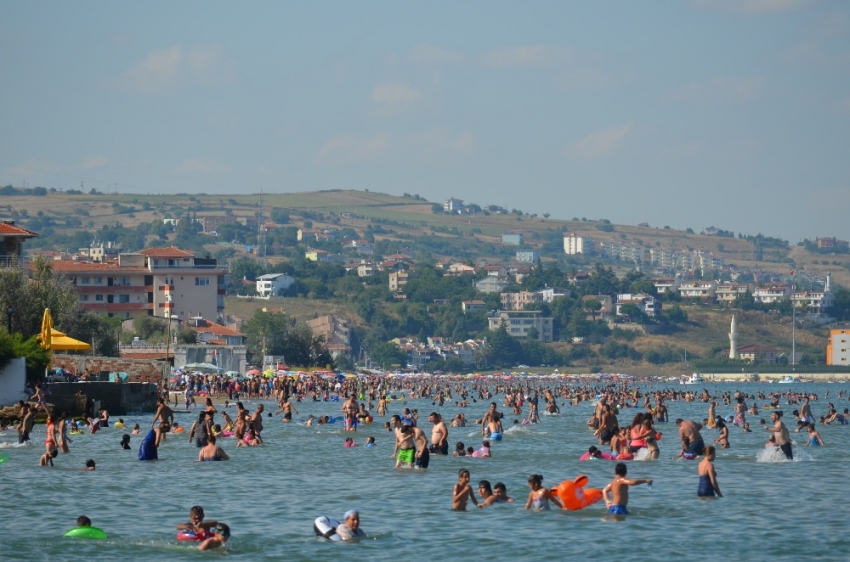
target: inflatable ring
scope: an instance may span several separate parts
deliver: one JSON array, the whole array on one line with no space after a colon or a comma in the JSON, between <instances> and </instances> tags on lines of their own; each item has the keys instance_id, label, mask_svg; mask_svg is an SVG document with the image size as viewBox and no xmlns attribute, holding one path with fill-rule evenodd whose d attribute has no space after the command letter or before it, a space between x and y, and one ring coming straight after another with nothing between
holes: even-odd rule
<instances>
[{"instance_id":1,"label":"inflatable ring","mask_svg":"<svg viewBox=\"0 0 850 562\"><path fill-rule=\"evenodd\" d=\"M579 475L572 481L564 481L559 485L551 489L552 494L558 498L566 509L574 511L583 509L598 502L604 498L601 490L592 488L585 489L584 487L589 481L588 477L584 475Z\"/></svg>"},{"instance_id":2,"label":"inflatable ring","mask_svg":"<svg viewBox=\"0 0 850 562\"><path fill-rule=\"evenodd\" d=\"M174 433L182 433L186 430L182 427L179 427L172 432Z\"/></svg>"},{"instance_id":3,"label":"inflatable ring","mask_svg":"<svg viewBox=\"0 0 850 562\"><path fill-rule=\"evenodd\" d=\"M209 533L205 531L195 532L187 531L183 531L178 533L176 537L178 541L202 541L212 537L215 535L213 533Z\"/></svg>"},{"instance_id":4,"label":"inflatable ring","mask_svg":"<svg viewBox=\"0 0 850 562\"><path fill-rule=\"evenodd\" d=\"M340 524L340 522L332 518L321 516L314 520L313 528L316 535L334 541L341 541L342 537L336 533L336 529Z\"/></svg>"},{"instance_id":5,"label":"inflatable ring","mask_svg":"<svg viewBox=\"0 0 850 562\"><path fill-rule=\"evenodd\" d=\"M64 537L72 538L95 539L107 539L107 534L102 530L95 527L87 526L89 527L77 527L68 531L64 535Z\"/></svg>"}]
</instances>

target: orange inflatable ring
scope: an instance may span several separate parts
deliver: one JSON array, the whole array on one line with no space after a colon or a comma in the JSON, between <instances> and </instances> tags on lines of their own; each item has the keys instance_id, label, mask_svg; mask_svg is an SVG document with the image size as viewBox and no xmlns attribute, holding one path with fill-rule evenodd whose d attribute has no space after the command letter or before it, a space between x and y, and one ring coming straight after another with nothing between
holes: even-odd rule
<instances>
[{"instance_id":1,"label":"orange inflatable ring","mask_svg":"<svg viewBox=\"0 0 850 562\"><path fill-rule=\"evenodd\" d=\"M173 433L182 433L186 430L182 427L178 427L177 429L173 430Z\"/></svg>"},{"instance_id":2,"label":"orange inflatable ring","mask_svg":"<svg viewBox=\"0 0 850 562\"><path fill-rule=\"evenodd\" d=\"M586 475L579 475L572 481L563 481L558 486L551 488L551 493L557 497L566 509L574 511L583 509L600 501L603 497L602 491L594 488L583 488L590 481Z\"/></svg>"}]
</instances>

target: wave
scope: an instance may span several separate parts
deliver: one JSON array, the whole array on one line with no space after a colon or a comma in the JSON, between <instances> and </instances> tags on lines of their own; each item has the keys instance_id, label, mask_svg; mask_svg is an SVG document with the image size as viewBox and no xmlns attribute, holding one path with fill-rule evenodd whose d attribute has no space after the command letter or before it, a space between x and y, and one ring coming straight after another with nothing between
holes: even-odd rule
<instances>
[{"instance_id":1,"label":"wave","mask_svg":"<svg viewBox=\"0 0 850 562\"><path fill-rule=\"evenodd\" d=\"M34 446L30 443L0 443L0 449L17 448L26 448Z\"/></svg>"},{"instance_id":2,"label":"wave","mask_svg":"<svg viewBox=\"0 0 850 562\"><path fill-rule=\"evenodd\" d=\"M793 460L789 460L781 450L777 447L772 448L766 448L756 454L756 462L767 463L802 462L800 461L814 461L814 458L810 454L799 451L795 451Z\"/></svg>"}]
</instances>

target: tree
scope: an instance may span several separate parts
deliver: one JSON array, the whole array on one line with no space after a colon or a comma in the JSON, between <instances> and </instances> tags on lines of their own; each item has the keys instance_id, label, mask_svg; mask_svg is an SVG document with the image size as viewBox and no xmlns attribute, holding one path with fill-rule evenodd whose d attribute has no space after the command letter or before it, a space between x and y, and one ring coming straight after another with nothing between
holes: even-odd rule
<instances>
[{"instance_id":1,"label":"tree","mask_svg":"<svg viewBox=\"0 0 850 562\"><path fill-rule=\"evenodd\" d=\"M176 337L177 343L184 345L192 345L197 343L197 334L194 330L190 329L182 329L177 332Z\"/></svg>"},{"instance_id":2,"label":"tree","mask_svg":"<svg viewBox=\"0 0 850 562\"><path fill-rule=\"evenodd\" d=\"M603 305L598 299L593 298L582 301L582 309L588 312L592 315L592 318L595 322L595 314L602 309Z\"/></svg>"},{"instance_id":3,"label":"tree","mask_svg":"<svg viewBox=\"0 0 850 562\"><path fill-rule=\"evenodd\" d=\"M281 312L276 312L257 310L252 318L243 325L242 331L247 337L246 345L249 353L256 357L262 357L265 349L265 355L271 355L284 356L286 351L286 339L289 329L290 323L286 315Z\"/></svg>"},{"instance_id":4,"label":"tree","mask_svg":"<svg viewBox=\"0 0 850 562\"><path fill-rule=\"evenodd\" d=\"M648 280L644 279L643 280L639 280L632 283L629 288L629 292L633 294L643 293L655 296L657 295L657 289L654 283Z\"/></svg>"},{"instance_id":5,"label":"tree","mask_svg":"<svg viewBox=\"0 0 850 562\"><path fill-rule=\"evenodd\" d=\"M289 330L286 338L283 356L290 365L306 368L318 366L333 368L333 360L327 348L324 335L315 336L308 324L302 322L297 324Z\"/></svg>"},{"instance_id":6,"label":"tree","mask_svg":"<svg viewBox=\"0 0 850 562\"><path fill-rule=\"evenodd\" d=\"M646 323L648 319L647 315L634 303L628 303L620 306L619 311L620 315L624 316L637 323Z\"/></svg>"},{"instance_id":7,"label":"tree","mask_svg":"<svg viewBox=\"0 0 850 562\"><path fill-rule=\"evenodd\" d=\"M520 342L510 335L507 331L505 324L501 324L488 340L488 344L491 349L490 359L494 365L501 366L513 366L523 361L523 351Z\"/></svg>"},{"instance_id":8,"label":"tree","mask_svg":"<svg viewBox=\"0 0 850 562\"><path fill-rule=\"evenodd\" d=\"M407 355L397 344L390 342L382 342L372 347L369 351L369 356L373 364L378 365L385 369L396 365L401 366L406 366L407 362Z\"/></svg>"},{"instance_id":9,"label":"tree","mask_svg":"<svg viewBox=\"0 0 850 562\"><path fill-rule=\"evenodd\" d=\"M445 211L444 210L443 206L439 204L433 204L432 207L432 213L437 214L441 214Z\"/></svg>"}]
</instances>

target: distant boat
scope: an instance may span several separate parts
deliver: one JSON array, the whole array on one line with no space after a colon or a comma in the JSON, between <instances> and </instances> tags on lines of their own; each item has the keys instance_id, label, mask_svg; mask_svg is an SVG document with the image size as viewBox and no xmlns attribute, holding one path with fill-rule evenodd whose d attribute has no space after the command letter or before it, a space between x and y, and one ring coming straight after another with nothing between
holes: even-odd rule
<instances>
[{"instance_id":1,"label":"distant boat","mask_svg":"<svg viewBox=\"0 0 850 562\"><path fill-rule=\"evenodd\" d=\"M780 384L793 384L799 382L799 381L795 379L790 376L786 376L777 382Z\"/></svg>"},{"instance_id":2,"label":"distant boat","mask_svg":"<svg viewBox=\"0 0 850 562\"><path fill-rule=\"evenodd\" d=\"M688 378L682 377L679 382L683 385L691 385L700 384L704 382L702 376L698 373L694 373Z\"/></svg>"}]
</instances>

